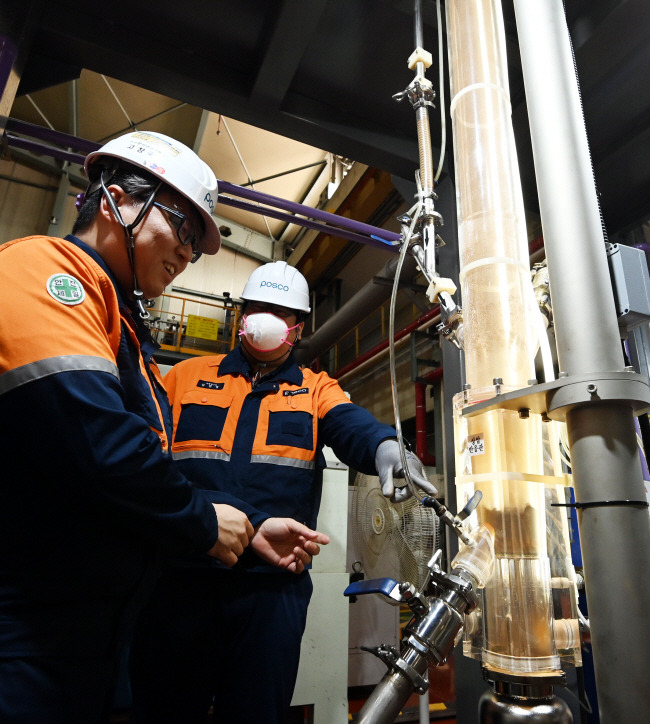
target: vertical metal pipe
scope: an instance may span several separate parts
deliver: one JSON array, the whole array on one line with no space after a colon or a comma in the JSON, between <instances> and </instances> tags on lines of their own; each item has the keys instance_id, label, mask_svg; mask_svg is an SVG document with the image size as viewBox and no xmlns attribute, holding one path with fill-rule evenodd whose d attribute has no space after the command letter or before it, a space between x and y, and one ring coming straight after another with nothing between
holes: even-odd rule
<instances>
[{"instance_id":1,"label":"vertical metal pipe","mask_svg":"<svg viewBox=\"0 0 650 724\"><path fill-rule=\"evenodd\" d=\"M560 369L572 376L622 370L624 364L583 118L562 0L514 0L553 305ZM578 516L587 590L601 722L643 721L650 710L650 693L645 674L650 638L646 609L650 594L650 528L647 508L624 505L619 507L603 505L582 509ZM574 408L567 416L576 501L583 503L613 500L645 500L632 409L619 401L603 402Z\"/></svg>"},{"instance_id":2,"label":"vertical metal pipe","mask_svg":"<svg viewBox=\"0 0 650 724\"><path fill-rule=\"evenodd\" d=\"M588 144L562 0L514 0L540 205L548 264L560 369L571 375L587 372L622 370L624 364Z\"/></svg>"},{"instance_id":3,"label":"vertical metal pipe","mask_svg":"<svg viewBox=\"0 0 650 724\"><path fill-rule=\"evenodd\" d=\"M647 684L647 656L650 645L647 604L650 597L647 572L650 568L650 527L647 507L589 507L577 512L584 567L601 723L645 721L650 711L650 690ZM633 418L629 408L614 404L577 407L566 418L573 464L576 499L583 503L607 500L645 500Z\"/></svg>"},{"instance_id":4,"label":"vertical metal pipe","mask_svg":"<svg viewBox=\"0 0 650 724\"><path fill-rule=\"evenodd\" d=\"M422 0L414 0L414 43L415 47L423 47L423 31L422 8Z\"/></svg>"}]
</instances>

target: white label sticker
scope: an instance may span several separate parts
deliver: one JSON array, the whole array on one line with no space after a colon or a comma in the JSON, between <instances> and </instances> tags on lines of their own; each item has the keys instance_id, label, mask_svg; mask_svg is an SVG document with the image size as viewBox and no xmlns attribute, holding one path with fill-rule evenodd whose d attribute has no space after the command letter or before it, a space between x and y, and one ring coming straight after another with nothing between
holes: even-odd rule
<instances>
[{"instance_id":1,"label":"white label sticker","mask_svg":"<svg viewBox=\"0 0 650 724\"><path fill-rule=\"evenodd\" d=\"M468 448L470 456L481 455L485 453L485 449L484 434L480 433L468 437Z\"/></svg>"}]
</instances>

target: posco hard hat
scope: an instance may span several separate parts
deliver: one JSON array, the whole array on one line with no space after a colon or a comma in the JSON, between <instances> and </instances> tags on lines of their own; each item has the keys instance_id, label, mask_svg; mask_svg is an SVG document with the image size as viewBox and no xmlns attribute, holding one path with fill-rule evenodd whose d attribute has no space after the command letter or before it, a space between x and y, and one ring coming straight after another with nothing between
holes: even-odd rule
<instances>
[{"instance_id":1,"label":"posco hard hat","mask_svg":"<svg viewBox=\"0 0 650 724\"><path fill-rule=\"evenodd\" d=\"M242 299L249 301L260 301L285 307L289 309L306 312L310 312L309 299L309 289L305 277L296 269L290 266L283 260L262 265L253 271L248 280L241 295Z\"/></svg>"},{"instance_id":2,"label":"posco hard hat","mask_svg":"<svg viewBox=\"0 0 650 724\"><path fill-rule=\"evenodd\" d=\"M217 179L208 165L204 162L188 147L172 138L157 132L135 131L113 139L96 151L89 153L85 160L85 167L88 178L93 182L99 175L93 167L101 165L101 157L111 157L121 159L131 164L145 169L185 197L199 212L204 222L205 230L201 243L201 252L208 254L216 254L222 243L217 223L212 215L217 201L218 193Z\"/></svg>"}]
</instances>

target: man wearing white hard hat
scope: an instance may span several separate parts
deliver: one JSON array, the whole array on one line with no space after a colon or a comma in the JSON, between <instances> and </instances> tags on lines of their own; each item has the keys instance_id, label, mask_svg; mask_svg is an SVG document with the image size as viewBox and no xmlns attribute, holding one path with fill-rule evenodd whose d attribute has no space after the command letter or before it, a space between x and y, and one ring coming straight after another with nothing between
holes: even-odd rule
<instances>
[{"instance_id":1,"label":"man wearing white hard hat","mask_svg":"<svg viewBox=\"0 0 650 724\"><path fill-rule=\"evenodd\" d=\"M336 380L298 365L291 350L302 334L306 314L310 311L308 282L298 270L279 260L254 270L242 291L241 344L227 355L199 357L177 363L164 378L173 409L172 454L185 474L204 488L228 492L271 516L288 516L313 528L320 507L324 445L330 446L339 459L364 474L379 475L384 495L396 500L405 498L405 488L396 487L393 480L404 475L394 428L378 422L368 411L350 402ZM206 559L182 560L164 575L137 625L132 654L132 684L136 724L202 724L212 701L215 721L243 724L285 724L298 669L300 648L312 587L308 570L293 577L269 566L252 551L247 551L230 571ZM430 495L436 494L415 454L406 454L412 479Z\"/></svg>"},{"instance_id":2,"label":"man wearing white hard hat","mask_svg":"<svg viewBox=\"0 0 650 724\"><path fill-rule=\"evenodd\" d=\"M269 562L299 573L317 550L318 534L301 525L257 514L256 529L231 496L201 491L183 476L168 454L172 418L160 375L152 357L155 346L144 323L146 298L155 297L201 253L216 254L221 240L212 212L217 198L217 181L211 170L193 151L177 141L157 133L133 132L115 139L87 157L85 166L90 181L72 233L64 239L37 235L0 245L0 415L4 423L0 443L3 473L0 485L0 721L15 724L93 724L106 721L117 660L131 632L136 613L150 592L163 557L202 553L228 566L250 545Z\"/></svg>"}]
</instances>

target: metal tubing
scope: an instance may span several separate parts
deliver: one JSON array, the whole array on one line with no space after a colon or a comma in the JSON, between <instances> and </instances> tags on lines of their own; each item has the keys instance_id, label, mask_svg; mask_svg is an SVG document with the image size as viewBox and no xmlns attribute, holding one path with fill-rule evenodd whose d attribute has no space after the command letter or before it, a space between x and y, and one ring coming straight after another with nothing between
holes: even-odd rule
<instances>
[{"instance_id":1,"label":"metal tubing","mask_svg":"<svg viewBox=\"0 0 650 724\"><path fill-rule=\"evenodd\" d=\"M408 699L414 691L412 683L402 673L393 671L387 673L368 698L360 712L356 724L393 724Z\"/></svg>"},{"instance_id":2,"label":"metal tubing","mask_svg":"<svg viewBox=\"0 0 650 724\"><path fill-rule=\"evenodd\" d=\"M423 47L424 43L423 38L423 30L422 7L422 0L414 0L414 43L416 48Z\"/></svg>"},{"instance_id":3,"label":"metal tubing","mask_svg":"<svg viewBox=\"0 0 650 724\"><path fill-rule=\"evenodd\" d=\"M432 158L432 152L428 109L425 105L416 109L416 121L419 151L420 173L420 179L423 191L424 197L431 197L434 187L434 170Z\"/></svg>"},{"instance_id":4,"label":"metal tubing","mask_svg":"<svg viewBox=\"0 0 650 724\"><path fill-rule=\"evenodd\" d=\"M570 375L588 372L621 370L624 366L619 333L586 132L567 27L561 0L515 0L516 17L544 237L547 255L560 369Z\"/></svg>"},{"instance_id":5,"label":"metal tubing","mask_svg":"<svg viewBox=\"0 0 650 724\"><path fill-rule=\"evenodd\" d=\"M561 0L514 0L553 306L560 369L571 376L621 370L624 364L610 279L568 31ZM595 671L601 719L602 723L644 721L650 708L650 690L644 676L650 642L645 606L650 597L650 528L647 508L602 506L583 508L578 515L593 644ZM632 409L616 401L588 404L571 410L567 416L576 501L580 503L614 499L645 500Z\"/></svg>"},{"instance_id":6,"label":"metal tubing","mask_svg":"<svg viewBox=\"0 0 650 724\"><path fill-rule=\"evenodd\" d=\"M650 568L650 538L647 506L601 506L577 510L585 577L600 717L602 723L645 721L650 710L650 689L647 684L646 667L650 640L647 605L650 595L647 572ZM576 500L581 504L611 500L645 500L645 493L641 480L641 470L633 417L629 408L622 405L604 404L576 407L567 414L567 428L571 452Z\"/></svg>"}]
</instances>

